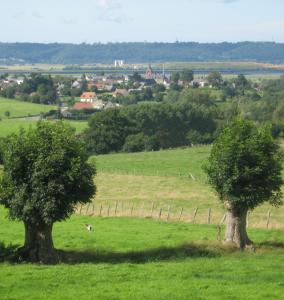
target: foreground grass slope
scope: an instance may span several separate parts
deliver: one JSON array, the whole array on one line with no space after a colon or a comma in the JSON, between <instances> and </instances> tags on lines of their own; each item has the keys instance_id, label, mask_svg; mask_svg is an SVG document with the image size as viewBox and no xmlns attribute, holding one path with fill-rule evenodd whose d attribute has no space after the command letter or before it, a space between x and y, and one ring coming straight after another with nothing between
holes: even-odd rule
<instances>
[{"instance_id":1,"label":"foreground grass slope","mask_svg":"<svg viewBox=\"0 0 284 300\"><path fill-rule=\"evenodd\" d=\"M37 265L0 263L0 299L130 299L134 297L141 299L282 299L284 290L284 268L282 263L284 258L284 236L282 231L271 231L249 230L250 235L258 245L257 253L249 252L235 252L229 248L222 248L216 241L216 230L214 226L196 225L127 218L96 218L80 216L73 216L69 221L56 224L54 231L55 246L59 249L64 250L63 263L56 266L45 266ZM21 223L9 221L5 216L4 210L0 208L0 241L4 241L7 246L10 242L14 245L23 243L23 227ZM84 223L91 223L94 227L94 232L87 232L84 227Z\"/></svg>"}]
</instances>

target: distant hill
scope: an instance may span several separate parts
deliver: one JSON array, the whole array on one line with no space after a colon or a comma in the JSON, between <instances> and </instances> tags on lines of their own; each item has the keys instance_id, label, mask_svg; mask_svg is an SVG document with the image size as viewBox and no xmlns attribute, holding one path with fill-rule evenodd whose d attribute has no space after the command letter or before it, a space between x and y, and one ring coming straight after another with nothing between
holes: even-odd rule
<instances>
[{"instance_id":1,"label":"distant hill","mask_svg":"<svg viewBox=\"0 0 284 300\"><path fill-rule=\"evenodd\" d=\"M98 63L111 63L116 59L122 59L129 63L161 62L182 61L227 61L231 60L238 61L252 61L270 63L284 63L284 43L263 42L213 43L180 42L172 43L140 43L136 43L80 44L72 44L54 43L50 44L30 43L0 43L0 64L27 63L75 64Z\"/></svg>"}]
</instances>

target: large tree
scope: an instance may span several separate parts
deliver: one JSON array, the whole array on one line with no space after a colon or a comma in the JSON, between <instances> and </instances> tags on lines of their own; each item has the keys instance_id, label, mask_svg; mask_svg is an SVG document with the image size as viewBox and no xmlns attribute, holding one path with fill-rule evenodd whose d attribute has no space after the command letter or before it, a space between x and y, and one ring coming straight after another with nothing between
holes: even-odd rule
<instances>
[{"instance_id":1,"label":"large tree","mask_svg":"<svg viewBox=\"0 0 284 300\"><path fill-rule=\"evenodd\" d=\"M281 153L278 144L272 139L270 127L266 126L259 128L252 122L243 120L238 118L229 126L225 129L215 141L212 148L208 163L205 168L209 178L209 182L217 192L227 211L227 220L225 236L225 242L234 243L240 248L244 248L252 243L247 235L246 226L246 218L248 210L252 210L263 202L268 201L272 204L277 205L281 204L281 186L283 183L281 176Z\"/></svg>"},{"instance_id":2,"label":"large tree","mask_svg":"<svg viewBox=\"0 0 284 300\"><path fill-rule=\"evenodd\" d=\"M95 168L87 162L88 158L83 144L76 138L74 130L66 124L59 122L53 124L48 122L39 122L35 128L27 131L22 130L18 135L14 134L7 138L3 147L4 172L0 180L0 202L8 209L10 218L23 221L25 228L25 240L24 245L20 250L20 254L23 259L34 262L52 263L58 260L52 237L52 228L54 223L69 218L78 203L87 203L94 196L96 189L93 178L95 174Z\"/></svg>"}]
</instances>

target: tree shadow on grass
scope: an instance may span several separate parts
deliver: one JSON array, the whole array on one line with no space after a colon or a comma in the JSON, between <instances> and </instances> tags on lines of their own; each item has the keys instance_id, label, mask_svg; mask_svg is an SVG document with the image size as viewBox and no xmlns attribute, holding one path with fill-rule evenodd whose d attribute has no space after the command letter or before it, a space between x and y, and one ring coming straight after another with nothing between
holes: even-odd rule
<instances>
[{"instance_id":1,"label":"tree shadow on grass","mask_svg":"<svg viewBox=\"0 0 284 300\"><path fill-rule=\"evenodd\" d=\"M14 245L10 244L6 246L3 242L0 242L0 262L5 262L3 261L12 262L15 260L15 253L19 246L20 245Z\"/></svg>"},{"instance_id":2,"label":"tree shadow on grass","mask_svg":"<svg viewBox=\"0 0 284 300\"><path fill-rule=\"evenodd\" d=\"M133 263L140 264L144 263L161 261L182 260L188 258L194 258L207 257L211 258L216 257L221 255L219 250L213 249L207 249L204 245L185 244L175 247L161 247L152 249L148 249L139 251L123 252L94 251L67 251L59 250L58 252L60 259L62 263L70 264L91 263L109 263L113 264L126 263Z\"/></svg>"},{"instance_id":3,"label":"tree shadow on grass","mask_svg":"<svg viewBox=\"0 0 284 300\"><path fill-rule=\"evenodd\" d=\"M278 241L265 241L258 244L261 247L266 247L278 249L283 249L284 251L284 242Z\"/></svg>"}]
</instances>

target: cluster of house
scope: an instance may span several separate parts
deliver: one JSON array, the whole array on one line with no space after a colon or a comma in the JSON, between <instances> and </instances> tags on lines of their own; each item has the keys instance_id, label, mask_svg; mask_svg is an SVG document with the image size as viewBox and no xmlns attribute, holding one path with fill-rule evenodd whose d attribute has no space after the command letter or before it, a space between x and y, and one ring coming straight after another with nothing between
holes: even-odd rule
<instances>
[{"instance_id":1,"label":"cluster of house","mask_svg":"<svg viewBox=\"0 0 284 300\"><path fill-rule=\"evenodd\" d=\"M76 102L72 108L70 108L66 106L62 106L61 109L61 113L63 117L69 118L73 116L72 110L82 110L86 109L99 110L105 110L110 108L114 108L119 106L119 104L114 103L110 101L106 102L98 98L97 94L94 92L84 92L80 97L80 102Z\"/></svg>"},{"instance_id":2,"label":"cluster of house","mask_svg":"<svg viewBox=\"0 0 284 300\"><path fill-rule=\"evenodd\" d=\"M81 110L88 109L103 110L120 106L116 103L116 99L120 97L127 97L131 93L136 91L138 92L143 90L144 88L151 87L155 84L160 84L165 86L165 88L169 88L171 83L170 76L165 75L164 73L161 74L154 72L150 64L144 76L134 84L135 88L116 88L122 85L126 87L130 77L126 75L110 75L106 76L90 75L86 75L84 79L87 81L87 90L95 90L99 93L108 93L108 95L112 95L114 101L110 101L106 102L99 98L98 94L95 92L83 92L80 97L80 101L74 104L73 108L62 107L61 110L62 115L66 117L70 117L72 113L71 110ZM203 88L207 83L207 79L194 79L189 85L197 85ZM72 82L72 88L82 88L83 80L80 77ZM178 85L184 85L183 81L179 81Z\"/></svg>"},{"instance_id":3,"label":"cluster of house","mask_svg":"<svg viewBox=\"0 0 284 300\"><path fill-rule=\"evenodd\" d=\"M1 79L0 80L0 89L4 89L10 86L17 85L19 85L23 83L24 81L24 77L20 77L14 78L10 77L6 77Z\"/></svg>"}]
</instances>

